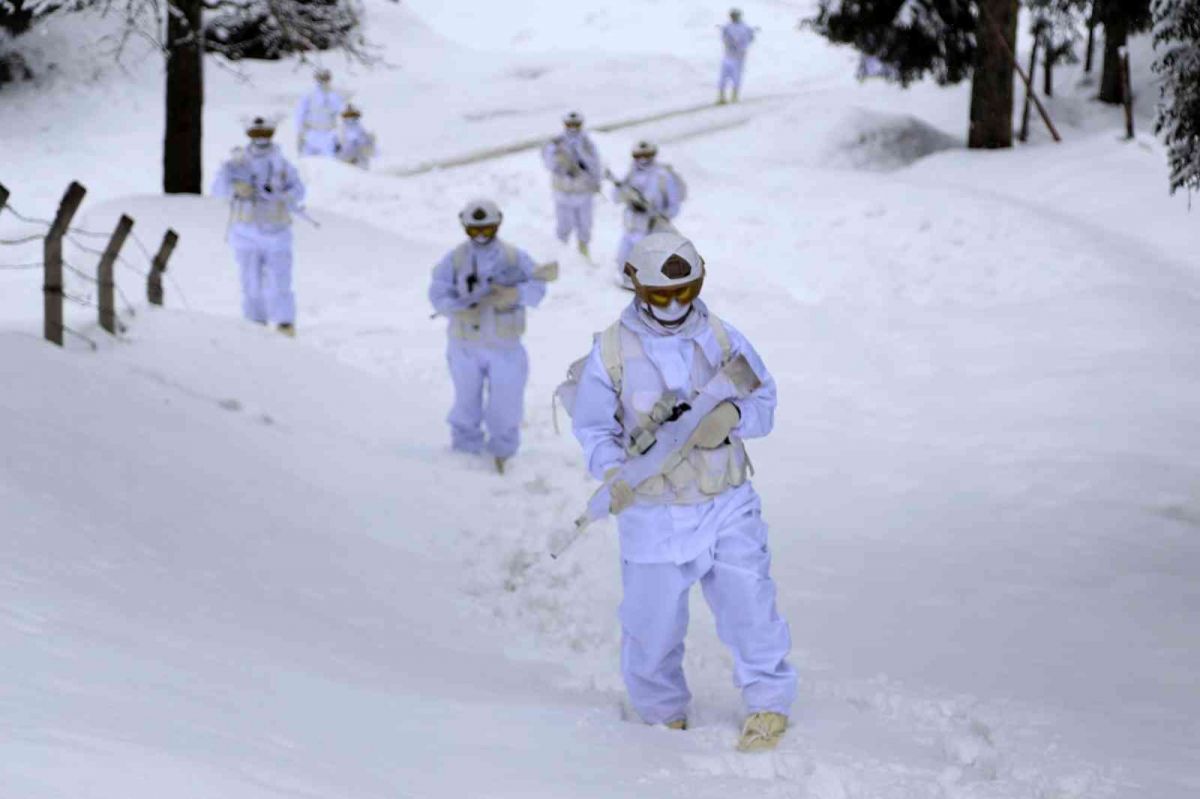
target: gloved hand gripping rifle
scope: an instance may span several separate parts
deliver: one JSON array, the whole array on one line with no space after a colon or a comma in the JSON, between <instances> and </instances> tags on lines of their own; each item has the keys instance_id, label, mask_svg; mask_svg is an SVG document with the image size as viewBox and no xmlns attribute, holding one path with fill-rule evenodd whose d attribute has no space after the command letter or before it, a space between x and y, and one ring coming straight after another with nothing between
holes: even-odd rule
<instances>
[{"instance_id":1,"label":"gloved hand gripping rifle","mask_svg":"<svg viewBox=\"0 0 1200 799\"><path fill-rule=\"evenodd\" d=\"M681 412L678 416L663 423L654 433L655 441L643 454L630 458L593 494L584 513L575 520L573 530L561 541L551 547L551 557L557 559L582 535L590 523L608 516L612 500L611 491L616 481L623 481L635 489L650 479L668 472L688 454L683 451L689 438L703 418L720 404L728 400L746 398L763 384L744 356L739 354L724 365L706 385L678 408Z\"/></svg>"}]
</instances>

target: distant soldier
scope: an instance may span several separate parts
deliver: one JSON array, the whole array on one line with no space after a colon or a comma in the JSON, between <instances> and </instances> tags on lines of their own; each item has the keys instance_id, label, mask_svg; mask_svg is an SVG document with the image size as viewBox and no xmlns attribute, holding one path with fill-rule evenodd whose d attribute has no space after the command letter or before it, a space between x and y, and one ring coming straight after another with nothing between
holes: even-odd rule
<instances>
[{"instance_id":1,"label":"distant soldier","mask_svg":"<svg viewBox=\"0 0 1200 799\"><path fill-rule=\"evenodd\" d=\"M327 69L320 69L315 73L316 87L302 98L296 113L296 125L298 133L297 149L300 155L335 156L337 147L337 118L346 106L346 100L341 94L331 88L332 73Z\"/></svg>"},{"instance_id":2,"label":"distant soldier","mask_svg":"<svg viewBox=\"0 0 1200 799\"><path fill-rule=\"evenodd\" d=\"M342 125L337 144L337 155L340 160L368 170L370 161L375 153L375 136L363 128L361 121L361 111L352 104L347 104L341 115Z\"/></svg>"},{"instance_id":3,"label":"distant soldier","mask_svg":"<svg viewBox=\"0 0 1200 799\"><path fill-rule=\"evenodd\" d=\"M447 360L454 387L454 404L448 417L453 450L474 454L488 451L498 472L503 473L506 463L518 450L525 388L528 376L528 356L520 338L525 333L526 308L538 305L546 293L546 282L540 278L529 254L497 237L503 214L494 202L482 199L469 202L459 215L467 239L448 252L435 266L428 295L436 312L449 320ZM486 425L488 436L486 442L481 425Z\"/></svg>"},{"instance_id":4,"label":"distant soldier","mask_svg":"<svg viewBox=\"0 0 1200 799\"><path fill-rule=\"evenodd\" d=\"M212 195L231 201L230 222L227 238L240 268L244 317L259 324L274 323L283 334L295 335L295 300L292 288L293 248L291 212L300 210L305 194L305 188L296 170L272 141L275 124L257 116L247 129L249 146L236 149L232 157L222 165L212 188Z\"/></svg>"},{"instance_id":5,"label":"distant soldier","mask_svg":"<svg viewBox=\"0 0 1200 799\"><path fill-rule=\"evenodd\" d=\"M658 148L651 141L639 141L632 150L633 163L624 179L618 181L610 174L615 183L614 198L626 206L623 218L624 232L617 251L618 278L627 288L631 286L624 272L624 267L634 246L649 233L674 230L671 220L678 215L687 192L686 184L670 165L656 163Z\"/></svg>"},{"instance_id":6,"label":"distant soldier","mask_svg":"<svg viewBox=\"0 0 1200 799\"><path fill-rule=\"evenodd\" d=\"M749 47L755 37L755 31L742 21L742 13L737 7L729 11L730 22L721 28L721 34L724 50L719 79L719 93L718 104L724 104L726 100L725 90L727 85L732 87L731 98L734 103L738 101L746 55Z\"/></svg>"},{"instance_id":7,"label":"distant soldier","mask_svg":"<svg viewBox=\"0 0 1200 799\"><path fill-rule=\"evenodd\" d=\"M576 236L578 249L585 257L589 255L589 244L592 230L594 196L600 189L603 167L595 145L587 134L582 132L583 118L578 112L572 111L563 118L564 131L545 145L542 151L543 161L552 174L557 226L556 235L565 244L573 231Z\"/></svg>"}]
</instances>

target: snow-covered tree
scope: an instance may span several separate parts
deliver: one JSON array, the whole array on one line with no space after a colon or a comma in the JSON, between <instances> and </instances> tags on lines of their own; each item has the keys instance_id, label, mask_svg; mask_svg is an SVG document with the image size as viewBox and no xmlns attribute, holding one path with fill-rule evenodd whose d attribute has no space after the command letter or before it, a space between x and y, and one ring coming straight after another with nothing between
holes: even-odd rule
<instances>
[{"instance_id":1,"label":"snow-covered tree","mask_svg":"<svg viewBox=\"0 0 1200 799\"><path fill-rule=\"evenodd\" d=\"M1076 48L1082 38L1081 29L1086 26L1092 3L1088 0L1024 0L1032 19L1032 32L1040 41L1043 56L1043 91L1046 96L1054 96L1053 71L1059 63L1078 63Z\"/></svg>"},{"instance_id":2,"label":"snow-covered tree","mask_svg":"<svg viewBox=\"0 0 1200 799\"><path fill-rule=\"evenodd\" d=\"M348 0L221 0L206 7L218 9L217 14L208 19L205 26L206 49L236 60L243 58L277 59L287 54L331 49L336 47L359 48L363 47L359 27L360 12L357 4Z\"/></svg>"},{"instance_id":3,"label":"snow-covered tree","mask_svg":"<svg viewBox=\"0 0 1200 799\"><path fill-rule=\"evenodd\" d=\"M862 53L876 57L894 69L899 80L905 84L930 74L939 84L957 83L969 77L973 80L968 143L971 148L1011 147L1013 92L1011 43L1015 41L1019 0L820 0L817 14L805 24L832 41L850 44Z\"/></svg>"},{"instance_id":4,"label":"snow-covered tree","mask_svg":"<svg viewBox=\"0 0 1200 799\"><path fill-rule=\"evenodd\" d=\"M1200 189L1200 0L1153 0L1154 39L1157 56L1154 69L1163 79L1155 130L1162 135L1168 147L1170 168L1170 183L1172 192L1180 188Z\"/></svg>"}]
</instances>

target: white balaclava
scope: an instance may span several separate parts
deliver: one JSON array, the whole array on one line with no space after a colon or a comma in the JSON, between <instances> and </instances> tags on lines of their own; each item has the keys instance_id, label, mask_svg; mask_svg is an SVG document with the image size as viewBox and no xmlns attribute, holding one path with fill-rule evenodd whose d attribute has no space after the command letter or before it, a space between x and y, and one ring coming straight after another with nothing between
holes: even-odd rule
<instances>
[{"instance_id":1,"label":"white balaclava","mask_svg":"<svg viewBox=\"0 0 1200 799\"><path fill-rule=\"evenodd\" d=\"M639 303L639 309L644 316L657 323L667 328L677 327L683 323L693 309L693 303L681 303L677 300L673 300L666 308L656 308L646 302Z\"/></svg>"}]
</instances>

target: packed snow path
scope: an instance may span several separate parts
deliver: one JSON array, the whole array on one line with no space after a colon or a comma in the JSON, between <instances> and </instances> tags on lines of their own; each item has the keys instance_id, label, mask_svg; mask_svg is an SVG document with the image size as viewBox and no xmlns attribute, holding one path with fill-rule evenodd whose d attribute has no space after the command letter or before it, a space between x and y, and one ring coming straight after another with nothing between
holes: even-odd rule
<instances>
[{"instance_id":1,"label":"packed snow path","mask_svg":"<svg viewBox=\"0 0 1200 799\"><path fill-rule=\"evenodd\" d=\"M1194 410L1200 401L1197 235L1181 204L1164 199L1161 152L1082 125L1063 147L980 154L951 151L892 173L877 170L944 144L941 93L891 94L848 84L699 138L690 119L669 119L635 131L676 142L668 157L690 180L692 197L681 221L712 265L705 298L754 340L781 382L777 431L751 448L805 690L781 751L751 758L730 751L739 708L707 611L696 601L687 665L697 700L687 734L645 728L628 720L616 671L618 571L611 531L598 527L560 564L543 561L547 539L578 513L591 488L571 437L553 435L549 398L565 367L628 298L610 286L618 209L601 204L594 268L553 242L546 176L529 153L403 179L315 161L304 165L321 230L298 227L301 339L290 343L236 321L236 283L220 240L227 210L208 199L127 199L87 210L90 227L129 210L149 239L169 221L185 241L172 268L194 312L139 313L128 339L97 354L47 351L29 332L39 285L4 275L7 448L0 539L0 644L5 652L0 793L18 796L324 796L466 795L922 797L1189 797L1200 791L1196 619L1200 461ZM459 235L453 212L472 194L493 194L506 209L505 236L564 265L564 277L531 320L533 366L525 449L504 478L445 451L443 337L423 298L430 265ZM627 138L601 136L606 153L623 154ZM495 100L518 109L531 100L515 91ZM64 180L43 158L46 183Z\"/></svg>"}]
</instances>

